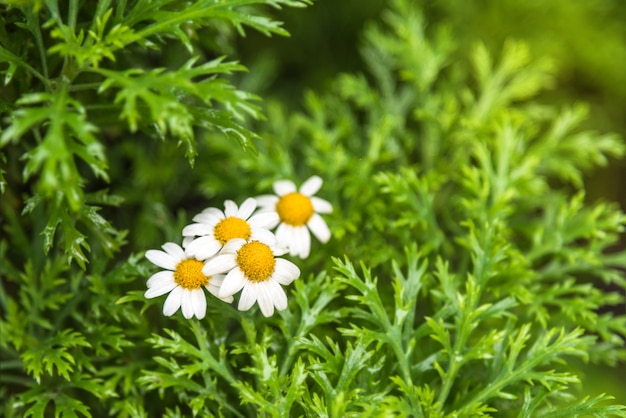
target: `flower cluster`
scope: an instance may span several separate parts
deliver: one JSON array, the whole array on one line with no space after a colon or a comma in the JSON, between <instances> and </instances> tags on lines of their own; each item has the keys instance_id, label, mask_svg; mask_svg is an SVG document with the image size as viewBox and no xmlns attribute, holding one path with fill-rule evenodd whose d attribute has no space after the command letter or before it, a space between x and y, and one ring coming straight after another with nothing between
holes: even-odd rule
<instances>
[{"instance_id":1,"label":"flower cluster","mask_svg":"<svg viewBox=\"0 0 626 418\"><path fill-rule=\"evenodd\" d=\"M271 316L275 309L284 310L287 306L287 296L281 285L290 285L300 274L300 270L294 263L278 257L287 253L302 258L308 257L311 247L309 229L322 244L330 239L330 231L320 214L333 212L330 202L313 195L322 187L322 179L316 175L306 180L298 190L293 182L285 180L275 182L273 188L276 195L264 195L246 199L239 207L235 202L228 200L224 202L224 210L210 207L193 217L194 222L183 229L182 246L171 242L164 244L162 250L148 250L145 255L152 263L163 269L150 277L147 282L146 298L153 298L169 293L163 308L163 315L172 316L180 307L185 318L204 318L206 311L206 298L203 288L221 300L229 303L234 300L234 295L240 292L238 309L244 311L250 309L256 302L264 316Z\"/></svg>"}]
</instances>

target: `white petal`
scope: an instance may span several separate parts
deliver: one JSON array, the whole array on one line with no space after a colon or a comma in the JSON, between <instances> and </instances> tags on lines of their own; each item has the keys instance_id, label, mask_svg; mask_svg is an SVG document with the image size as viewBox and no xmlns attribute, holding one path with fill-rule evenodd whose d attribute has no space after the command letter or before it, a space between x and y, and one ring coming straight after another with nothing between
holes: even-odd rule
<instances>
[{"instance_id":1,"label":"white petal","mask_svg":"<svg viewBox=\"0 0 626 418\"><path fill-rule=\"evenodd\" d=\"M193 221L199 223L206 224L210 226L215 226L220 220L225 218L225 214L221 211L216 209L216 212L212 212L202 213L197 215L193 217Z\"/></svg>"},{"instance_id":2,"label":"white petal","mask_svg":"<svg viewBox=\"0 0 626 418\"><path fill-rule=\"evenodd\" d=\"M282 285L287 285L291 284L294 280L300 276L300 269L293 263L287 260L281 258L277 258L274 273L272 274L272 278Z\"/></svg>"},{"instance_id":3,"label":"white petal","mask_svg":"<svg viewBox=\"0 0 626 418\"><path fill-rule=\"evenodd\" d=\"M163 270L165 271L160 271L152 275L147 281L146 286L149 288L160 285L166 283L173 282L174 280L173 272L169 270Z\"/></svg>"},{"instance_id":4,"label":"white petal","mask_svg":"<svg viewBox=\"0 0 626 418\"><path fill-rule=\"evenodd\" d=\"M287 247L283 246L275 245L276 246L271 246L271 249L274 256L281 256L285 254L289 253L289 249Z\"/></svg>"},{"instance_id":5,"label":"white petal","mask_svg":"<svg viewBox=\"0 0 626 418\"><path fill-rule=\"evenodd\" d=\"M176 266L180 260L175 258L168 254L162 251L158 250L148 250L145 255L148 260L159 267L169 270L175 270Z\"/></svg>"},{"instance_id":6,"label":"white petal","mask_svg":"<svg viewBox=\"0 0 626 418\"><path fill-rule=\"evenodd\" d=\"M164 304L163 311L164 316L171 316L180 308L182 300L183 290L179 285L171 291Z\"/></svg>"},{"instance_id":7,"label":"white petal","mask_svg":"<svg viewBox=\"0 0 626 418\"><path fill-rule=\"evenodd\" d=\"M301 242L302 244L301 231L302 227L292 227L291 231L291 235L289 239L289 254L292 256L296 256L304 258L300 256L301 252Z\"/></svg>"},{"instance_id":8,"label":"white petal","mask_svg":"<svg viewBox=\"0 0 626 418\"><path fill-rule=\"evenodd\" d=\"M218 217L223 218L224 216L223 212L219 209L214 207L210 207L205 209L199 214L208 215L210 215Z\"/></svg>"},{"instance_id":9,"label":"white petal","mask_svg":"<svg viewBox=\"0 0 626 418\"><path fill-rule=\"evenodd\" d=\"M233 295L242 289L249 281L245 277L242 271L237 267L230 271L226 276L220 288L219 295L220 298L228 297Z\"/></svg>"},{"instance_id":10,"label":"white petal","mask_svg":"<svg viewBox=\"0 0 626 418\"><path fill-rule=\"evenodd\" d=\"M280 220L278 214L275 212L265 212L263 213L258 213L253 216L248 220L248 224L249 224L251 228L263 228L272 229L278 224Z\"/></svg>"},{"instance_id":11,"label":"white petal","mask_svg":"<svg viewBox=\"0 0 626 418\"><path fill-rule=\"evenodd\" d=\"M205 260L211 257L217 253L221 248L221 244L212 236L206 236L200 237L191 242L186 248L187 254L199 260Z\"/></svg>"},{"instance_id":12,"label":"white petal","mask_svg":"<svg viewBox=\"0 0 626 418\"><path fill-rule=\"evenodd\" d=\"M194 223L196 224L191 224L184 227L182 231L182 236L201 236L209 234L213 232L213 228L203 223Z\"/></svg>"},{"instance_id":13,"label":"white petal","mask_svg":"<svg viewBox=\"0 0 626 418\"><path fill-rule=\"evenodd\" d=\"M267 280L267 287L271 293L274 306L280 311L286 309L288 304L287 297L285 292L280 285L276 281L272 280Z\"/></svg>"},{"instance_id":14,"label":"white petal","mask_svg":"<svg viewBox=\"0 0 626 418\"><path fill-rule=\"evenodd\" d=\"M307 225L311 231L316 237L320 242L325 243L330 239L331 234L329 229L326 223L321 216L317 214L314 214L308 222Z\"/></svg>"},{"instance_id":15,"label":"white petal","mask_svg":"<svg viewBox=\"0 0 626 418\"><path fill-rule=\"evenodd\" d=\"M225 277L225 275L223 274L219 274L211 276L210 275L209 283L219 288L223 282Z\"/></svg>"},{"instance_id":16,"label":"white petal","mask_svg":"<svg viewBox=\"0 0 626 418\"><path fill-rule=\"evenodd\" d=\"M242 238L234 238L232 239L226 243L220 252L220 254L235 254L246 242L246 240Z\"/></svg>"},{"instance_id":17,"label":"white petal","mask_svg":"<svg viewBox=\"0 0 626 418\"><path fill-rule=\"evenodd\" d=\"M231 200L226 200L224 203L225 209L224 213L226 218L230 217L237 216L238 210L238 208L236 204Z\"/></svg>"},{"instance_id":18,"label":"white petal","mask_svg":"<svg viewBox=\"0 0 626 418\"><path fill-rule=\"evenodd\" d=\"M202 269L202 273L206 276L210 276L231 271L235 267L237 266L236 261L236 256L233 254L221 254L223 255L218 255L213 258L206 261Z\"/></svg>"},{"instance_id":19,"label":"white petal","mask_svg":"<svg viewBox=\"0 0 626 418\"><path fill-rule=\"evenodd\" d=\"M294 183L292 181L288 180L279 180L281 181L276 181L273 185L273 189L278 196L282 196L286 194L291 193L296 191L296 187Z\"/></svg>"},{"instance_id":20,"label":"white petal","mask_svg":"<svg viewBox=\"0 0 626 418\"><path fill-rule=\"evenodd\" d=\"M271 247L276 245L277 239L275 235L267 229L261 228L256 228L251 231L250 240L253 241L258 241L263 243Z\"/></svg>"},{"instance_id":21,"label":"white petal","mask_svg":"<svg viewBox=\"0 0 626 418\"><path fill-rule=\"evenodd\" d=\"M271 195L267 194L269 195L262 195L255 197L256 200L260 210L264 209L268 209L275 210L276 205L279 200L279 197L275 195Z\"/></svg>"},{"instance_id":22,"label":"white petal","mask_svg":"<svg viewBox=\"0 0 626 418\"><path fill-rule=\"evenodd\" d=\"M257 299L257 283L249 282L243 289L239 301L238 306L238 310L243 311L247 311L253 306Z\"/></svg>"},{"instance_id":23,"label":"white petal","mask_svg":"<svg viewBox=\"0 0 626 418\"><path fill-rule=\"evenodd\" d=\"M183 248L185 248L186 249L189 244L196 238L192 236L186 236L188 237L183 237L182 244Z\"/></svg>"},{"instance_id":24,"label":"white petal","mask_svg":"<svg viewBox=\"0 0 626 418\"><path fill-rule=\"evenodd\" d=\"M170 242L168 242L164 244L163 243L162 247L165 251L167 253L175 259L179 261L185 258L186 258L184 250L178 244Z\"/></svg>"},{"instance_id":25,"label":"white petal","mask_svg":"<svg viewBox=\"0 0 626 418\"><path fill-rule=\"evenodd\" d=\"M190 319L194 314L192 297L192 292L188 289L183 289L181 301L181 306L183 315L186 319Z\"/></svg>"},{"instance_id":26,"label":"white petal","mask_svg":"<svg viewBox=\"0 0 626 418\"><path fill-rule=\"evenodd\" d=\"M299 256L299 243L297 235L297 229L303 227L298 227L288 226L287 231L287 235L286 242L288 246L289 250L289 254L292 256Z\"/></svg>"},{"instance_id":27,"label":"white petal","mask_svg":"<svg viewBox=\"0 0 626 418\"><path fill-rule=\"evenodd\" d=\"M303 259L308 257L310 253L310 234L307 228L303 226L299 227L294 227L294 242L292 243L298 256Z\"/></svg>"},{"instance_id":28,"label":"white petal","mask_svg":"<svg viewBox=\"0 0 626 418\"><path fill-rule=\"evenodd\" d=\"M257 207L257 203L255 199L253 198L248 198L243 202L239 208L238 214L237 216L242 219L247 220Z\"/></svg>"},{"instance_id":29,"label":"white petal","mask_svg":"<svg viewBox=\"0 0 626 418\"><path fill-rule=\"evenodd\" d=\"M306 196L311 196L315 194L321 187L324 181L318 176L312 176L304 182L301 186L299 191Z\"/></svg>"},{"instance_id":30,"label":"white petal","mask_svg":"<svg viewBox=\"0 0 626 418\"><path fill-rule=\"evenodd\" d=\"M197 289L191 291L191 298L193 309L195 316L199 319L203 319L206 314L206 298L204 293L201 288Z\"/></svg>"},{"instance_id":31,"label":"white petal","mask_svg":"<svg viewBox=\"0 0 626 418\"><path fill-rule=\"evenodd\" d=\"M217 275L211 276L208 283L205 287L210 293L219 298L219 291L223 282L226 276L222 274ZM233 301L233 297L231 296L224 298L220 298L221 300L229 303Z\"/></svg>"},{"instance_id":32,"label":"white petal","mask_svg":"<svg viewBox=\"0 0 626 418\"><path fill-rule=\"evenodd\" d=\"M233 296L226 297L222 298L219 297L219 290L220 288L209 283L209 285L205 287L211 294L223 301L227 303L231 303L234 299Z\"/></svg>"},{"instance_id":33,"label":"white petal","mask_svg":"<svg viewBox=\"0 0 626 418\"><path fill-rule=\"evenodd\" d=\"M277 240L277 244L285 247L290 248L293 237L293 226L283 223L281 223L278 227L275 233Z\"/></svg>"},{"instance_id":34,"label":"white petal","mask_svg":"<svg viewBox=\"0 0 626 418\"><path fill-rule=\"evenodd\" d=\"M313 195L310 199L313 206L314 211L317 213L321 213L323 214L328 213L332 213L333 209L331 204L327 201L318 197L314 196Z\"/></svg>"},{"instance_id":35,"label":"white petal","mask_svg":"<svg viewBox=\"0 0 626 418\"><path fill-rule=\"evenodd\" d=\"M163 295L170 292L178 286L173 280L166 282L162 282L154 285L147 289L143 296L149 299Z\"/></svg>"},{"instance_id":36,"label":"white petal","mask_svg":"<svg viewBox=\"0 0 626 418\"><path fill-rule=\"evenodd\" d=\"M257 282L257 301L260 309L262 313L265 317L269 317L273 315L274 311L274 303L272 297L272 292L271 292L267 281Z\"/></svg>"}]
</instances>

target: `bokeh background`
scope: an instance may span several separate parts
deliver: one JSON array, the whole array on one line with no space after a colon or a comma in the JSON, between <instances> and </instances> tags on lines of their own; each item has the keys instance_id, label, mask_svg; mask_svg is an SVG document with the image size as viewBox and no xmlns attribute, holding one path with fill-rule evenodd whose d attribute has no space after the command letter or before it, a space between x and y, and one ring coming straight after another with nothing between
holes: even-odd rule
<instances>
[{"instance_id":1,"label":"bokeh background","mask_svg":"<svg viewBox=\"0 0 626 418\"><path fill-rule=\"evenodd\" d=\"M544 92L540 100L554 104L585 102L590 104L590 117L585 127L603 132L614 132L626 139L626 9L622 0L590 0L582 2L530 0L526 1L510 0L422 1L428 25L448 25L464 48L471 48L478 40L483 42L497 55L506 39L522 40L528 43L534 57L549 57L557 69L553 90ZM250 69L251 76L243 79L244 87L255 91L265 98L279 97L299 108L304 90L322 90L338 73L363 71L359 48L362 43L363 28L384 18L383 13L388 2L384 0L317 0L308 9L285 9L276 14L291 34L291 38L269 38L251 31L239 38L235 53L238 59ZM618 202L626 211L626 161L612 160L606 168L598 170L587 179L588 200L603 199Z\"/></svg>"},{"instance_id":2,"label":"bokeh background","mask_svg":"<svg viewBox=\"0 0 626 418\"><path fill-rule=\"evenodd\" d=\"M427 24L448 26L464 49L470 48L478 41L485 43L492 53L497 55L507 39L522 40L529 44L532 56L550 58L555 66L555 80L553 88L541 94L538 100L551 104L561 105L582 102L590 104L590 115L584 127L606 133L615 132L626 142L626 6L623 0L589 0L572 2L568 0L466 0L422 1ZM317 0L308 9L286 9L276 13L278 19L284 21L285 27L291 34L291 38L267 37L250 31L243 37L237 37L233 55L251 70L240 81L241 87L259 94L267 101L278 99L289 104L295 109L301 108L303 95L306 90L324 90L339 72L364 72L359 49L363 43L362 34L365 27L384 18L384 11L388 2L384 0ZM615 202L626 212L626 159L609 161L608 165L593 172L585 179L588 202L606 201ZM605 392L614 394L620 403L626 403L626 363L614 368L581 365L590 395ZM622 234L618 249L626 247L626 234ZM626 297L624 306L618 308L622 313L626 308Z\"/></svg>"}]
</instances>

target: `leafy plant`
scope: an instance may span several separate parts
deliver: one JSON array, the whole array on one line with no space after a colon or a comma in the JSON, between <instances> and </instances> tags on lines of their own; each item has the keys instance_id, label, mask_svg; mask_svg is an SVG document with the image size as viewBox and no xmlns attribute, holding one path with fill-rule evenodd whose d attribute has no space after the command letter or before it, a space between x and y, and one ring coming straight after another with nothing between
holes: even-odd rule
<instances>
[{"instance_id":1,"label":"leafy plant","mask_svg":"<svg viewBox=\"0 0 626 418\"><path fill-rule=\"evenodd\" d=\"M363 72L339 74L324 92L306 92L301 111L270 98L262 109L258 97L235 87L245 67L223 56L233 50L232 37L250 27L264 34L287 34L260 6L304 6L304 1L100 1L91 9L81 2L10 2L0 14L0 69L4 75L2 134L3 233L0 242L2 284L0 340L2 409L6 416L368 416L479 417L626 416L626 405L616 394L593 393L580 365L622 367L626 358L626 316L616 308L624 301L626 253L615 246L626 225L626 215L611 203L585 201L585 174L626 153L624 142L615 135L594 132L583 103L561 108L542 102L540 92L554 85L554 65L549 60L533 58L527 44L511 40L495 53L479 42L471 50L463 49L445 24L426 22L420 6L411 0L393 0L379 23L368 25L362 41ZM313 244L310 258L298 262L303 275L290 288L288 308L268 319L209 297L206 319L163 318L160 302L144 299L145 281L153 273L144 251L177 238L195 211L221 201L266 193L276 178L303 180L314 173L325 179L320 195L335 207L328 219L333 237L325 247Z\"/></svg>"}]
</instances>

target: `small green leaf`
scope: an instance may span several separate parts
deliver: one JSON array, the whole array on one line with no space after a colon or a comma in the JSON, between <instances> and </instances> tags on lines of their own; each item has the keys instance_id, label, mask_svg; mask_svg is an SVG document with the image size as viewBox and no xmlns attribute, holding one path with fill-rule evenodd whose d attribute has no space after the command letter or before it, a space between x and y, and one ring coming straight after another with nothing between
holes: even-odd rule
<instances>
[{"instance_id":1,"label":"small green leaf","mask_svg":"<svg viewBox=\"0 0 626 418\"><path fill-rule=\"evenodd\" d=\"M22 355L26 370L30 374L39 382L42 375L45 374L52 376L58 374L68 381L71 380L70 373L74 371L76 362L74 357L68 350L69 348L82 347L91 347L82 334L70 329L64 329L55 336L46 340L40 342L36 345L27 349Z\"/></svg>"}]
</instances>

